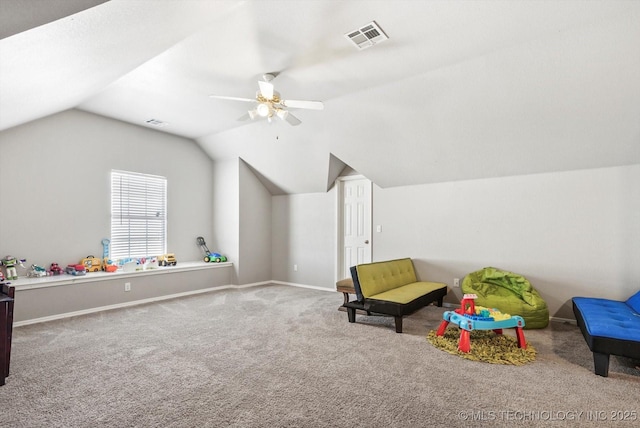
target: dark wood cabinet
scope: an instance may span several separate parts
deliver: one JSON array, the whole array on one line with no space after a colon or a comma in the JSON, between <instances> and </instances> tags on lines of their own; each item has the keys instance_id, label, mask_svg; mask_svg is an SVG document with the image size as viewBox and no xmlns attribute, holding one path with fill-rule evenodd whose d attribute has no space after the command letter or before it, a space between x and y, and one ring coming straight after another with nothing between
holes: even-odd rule
<instances>
[{"instance_id":1,"label":"dark wood cabinet","mask_svg":"<svg viewBox=\"0 0 640 428\"><path fill-rule=\"evenodd\" d=\"M5 384L5 378L9 375L11 348L11 341L13 325L13 315L15 292L15 288L7 284L1 284L0 297L0 386Z\"/></svg>"}]
</instances>

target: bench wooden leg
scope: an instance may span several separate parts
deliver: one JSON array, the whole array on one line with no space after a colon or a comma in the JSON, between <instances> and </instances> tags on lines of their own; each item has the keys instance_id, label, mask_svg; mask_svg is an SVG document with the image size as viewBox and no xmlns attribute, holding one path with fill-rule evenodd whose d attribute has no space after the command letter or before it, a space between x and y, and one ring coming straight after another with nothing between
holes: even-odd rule
<instances>
[{"instance_id":1,"label":"bench wooden leg","mask_svg":"<svg viewBox=\"0 0 640 428\"><path fill-rule=\"evenodd\" d=\"M402 333L403 324L402 323L402 317L400 316L395 316L395 325L396 333Z\"/></svg>"},{"instance_id":2,"label":"bench wooden leg","mask_svg":"<svg viewBox=\"0 0 640 428\"><path fill-rule=\"evenodd\" d=\"M344 300L344 304L349 303L349 293L345 292L343 292Z\"/></svg>"},{"instance_id":3,"label":"bench wooden leg","mask_svg":"<svg viewBox=\"0 0 640 428\"><path fill-rule=\"evenodd\" d=\"M608 377L609 361L610 355L606 354L593 352L594 364L595 370L595 374L605 377Z\"/></svg>"},{"instance_id":4,"label":"bench wooden leg","mask_svg":"<svg viewBox=\"0 0 640 428\"><path fill-rule=\"evenodd\" d=\"M356 310L355 308L347 307L348 319L350 323L355 323L356 315Z\"/></svg>"}]
</instances>

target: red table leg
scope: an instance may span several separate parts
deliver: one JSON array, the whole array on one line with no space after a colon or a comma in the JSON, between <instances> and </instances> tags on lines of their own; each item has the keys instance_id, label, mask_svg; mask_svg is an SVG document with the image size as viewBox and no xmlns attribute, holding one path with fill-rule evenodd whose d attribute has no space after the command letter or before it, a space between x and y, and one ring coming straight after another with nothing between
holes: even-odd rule
<instances>
[{"instance_id":1,"label":"red table leg","mask_svg":"<svg viewBox=\"0 0 640 428\"><path fill-rule=\"evenodd\" d=\"M466 330L462 329L461 328L461 332L460 336L458 349L462 352L466 353L470 352L470 332Z\"/></svg>"},{"instance_id":2,"label":"red table leg","mask_svg":"<svg viewBox=\"0 0 640 428\"><path fill-rule=\"evenodd\" d=\"M446 329L449 323L449 321L443 320L440 325L436 333L436 336L443 336Z\"/></svg>"},{"instance_id":3,"label":"red table leg","mask_svg":"<svg viewBox=\"0 0 640 428\"><path fill-rule=\"evenodd\" d=\"M515 327L517 339L518 347L524 349L526 349L527 345L525 339L523 329L522 327Z\"/></svg>"}]
</instances>

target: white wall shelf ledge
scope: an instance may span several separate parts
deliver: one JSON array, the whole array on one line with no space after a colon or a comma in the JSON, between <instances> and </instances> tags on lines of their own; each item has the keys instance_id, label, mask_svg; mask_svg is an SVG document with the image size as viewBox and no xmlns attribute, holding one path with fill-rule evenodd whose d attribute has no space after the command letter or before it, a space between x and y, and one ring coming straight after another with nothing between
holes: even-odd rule
<instances>
[{"instance_id":1,"label":"white wall shelf ledge","mask_svg":"<svg viewBox=\"0 0 640 428\"><path fill-rule=\"evenodd\" d=\"M212 269L233 266L233 262L211 263L207 263L203 261L196 261L192 262L180 262L175 266L160 267L152 269L140 270L132 272L125 272L121 270L114 272L90 272L85 275L77 276L66 274L51 276L33 278L27 277L19 277L19 279L8 281L15 287L17 291L60 286L75 284L88 283L153 275L161 275L171 273L194 271L205 269Z\"/></svg>"},{"instance_id":2,"label":"white wall shelf ledge","mask_svg":"<svg viewBox=\"0 0 640 428\"><path fill-rule=\"evenodd\" d=\"M10 282L16 287L16 301L14 315L14 325L24 325L119 308L205 292L228 287L235 283L234 276L234 266L232 262L216 263L208 263L202 261L180 262L175 266L129 272L95 272L80 276L64 275L35 278L22 278Z\"/></svg>"}]
</instances>

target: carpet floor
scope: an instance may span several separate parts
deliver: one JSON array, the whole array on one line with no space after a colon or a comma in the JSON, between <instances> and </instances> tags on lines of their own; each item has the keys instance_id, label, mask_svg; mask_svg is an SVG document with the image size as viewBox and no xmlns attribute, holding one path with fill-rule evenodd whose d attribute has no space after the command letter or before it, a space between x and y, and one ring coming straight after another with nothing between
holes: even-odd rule
<instances>
[{"instance_id":1,"label":"carpet floor","mask_svg":"<svg viewBox=\"0 0 640 428\"><path fill-rule=\"evenodd\" d=\"M11 372L6 385L0 388L0 426L13 427L404 427L509 426L639 426L640 372L636 368L637 362L612 356L608 379L595 375L590 352L576 325L552 322L545 330L525 330L525 335L538 351L534 362L522 366L498 365L466 360L434 348L426 338L429 331L438 328L444 308L429 306L406 318L402 335L394 332L393 318L358 316L355 325L347 322L347 313L336 310L342 301L342 294L277 285L227 290L15 328Z\"/></svg>"}]
</instances>

